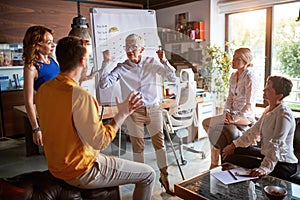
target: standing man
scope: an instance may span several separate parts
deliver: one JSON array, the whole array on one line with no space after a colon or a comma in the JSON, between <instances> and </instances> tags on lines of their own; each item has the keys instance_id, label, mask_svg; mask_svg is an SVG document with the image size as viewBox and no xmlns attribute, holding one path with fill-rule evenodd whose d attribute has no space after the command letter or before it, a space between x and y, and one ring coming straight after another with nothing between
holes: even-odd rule
<instances>
[{"instance_id":1,"label":"standing man","mask_svg":"<svg viewBox=\"0 0 300 200\"><path fill-rule=\"evenodd\" d=\"M79 85L79 81L87 67L86 60L88 55L86 42L77 37L65 37L59 41L56 50L56 56L60 66L60 72L57 77L43 84L38 91L36 98L36 105L43 136L45 155L47 159L49 171L57 178L61 179L73 186L80 188L87 189L116 186L126 184L135 184L135 189L133 195L133 199L141 199L150 200L154 183L155 173L152 168L144 164L104 155L98 152L107 147L111 141L115 138L117 131L125 119L137 109L143 106L141 94L130 92L128 97L121 104L116 97L117 106L119 111L111 122L104 126L99 116L99 107L97 102L94 97Z\"/></svg>"},{"instance_id":2,"label":"standing man","mask_svg":"<svg viewBox=\"0 0 300 200\"><path fill-rule=\"evenodd\" d=\"M142 37L136 34L130 34L125 40L126 45L125 49L128 59L122 63L118 63L116 67L110 72L106 68L110 61L110 52L107 50L103 52L104 61L103 62L102 71L100 71L100 88L106 88L112 86L118 81L120 81L121 89L123 98L127 96L132 91L140 92L143 97L144 106L134 111L126 121L126 124L129 132L133 150L133 157L134 161L140 162L144 163L144 125L146 125L154 147L157 159L157 164L160 170L160 178L159 180L168 194L174 195L174 192L170 188L168 179L166 151L164 142L163 125L163 115L159 103L161 99L162 89L162 84L161 77L170 81L176 81L175 69L171 66L165 56L164 52L160 50L156 52L160 60L160 62L150 57L143 57L142 54L144 50L144 41Z\"/></svg>"}]
</instances>

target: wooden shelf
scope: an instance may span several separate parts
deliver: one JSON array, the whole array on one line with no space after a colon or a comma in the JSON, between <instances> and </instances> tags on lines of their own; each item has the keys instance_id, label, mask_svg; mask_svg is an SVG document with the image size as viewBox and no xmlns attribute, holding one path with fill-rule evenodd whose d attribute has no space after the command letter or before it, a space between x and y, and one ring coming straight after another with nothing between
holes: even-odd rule
<instances>
[{"instance_id":1,"label":"wooden shelf","mask_svg":"<svg viewBox=\"0 0 300 200\"><path fill-rule=\"evenodd\" d=\"M23 66L0 66L0 70L11 70L18 69L22 69L25 67Z\"/></svg>"}]
</instances>

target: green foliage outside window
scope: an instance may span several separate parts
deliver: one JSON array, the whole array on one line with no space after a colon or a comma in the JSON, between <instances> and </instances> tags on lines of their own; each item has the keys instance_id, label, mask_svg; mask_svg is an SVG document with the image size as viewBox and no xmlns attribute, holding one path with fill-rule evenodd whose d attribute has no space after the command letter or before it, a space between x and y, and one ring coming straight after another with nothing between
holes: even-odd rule
<instances>
[{"instance_id":1,"label":"green foliage outside window","mask_svg":"<svg viewBox=\"0 0 300 200\"><path fill-rule=\"evenodd\" d=\"M283 44L282 45L277 55L279 60L281 64L281 68L279 69L284 73L282 74L286 74L293 78L299 78L300 76L300 42L287 42Z\"/></svg>"},{"instance_id":2,"label":"green foliage outside window","mask_svg":"<svg viewBox=\"0 0 300 200\"><path fill-rule=\"evenodd\" d=\"M286 33L281 34L286 36L280 40L281 42L280 46L276 55L277 58L280 63L280 68L279 68L282 74L285 74L292 78L296 78L299 79L300 77L300 38L297 33L297 26L299 30L299 22L294 22L290 24L290 28L291 28L289 33L290 34ZM298 102L297 104L289 104L292 109L300 110L300 106ZM300 100L300 93L296 94ZM283 28L285 24L282 23ZM300 90L300 87L298 87L298 90ZM280 35L279 33L276 35Z\"/></svg>"}]
</instances>

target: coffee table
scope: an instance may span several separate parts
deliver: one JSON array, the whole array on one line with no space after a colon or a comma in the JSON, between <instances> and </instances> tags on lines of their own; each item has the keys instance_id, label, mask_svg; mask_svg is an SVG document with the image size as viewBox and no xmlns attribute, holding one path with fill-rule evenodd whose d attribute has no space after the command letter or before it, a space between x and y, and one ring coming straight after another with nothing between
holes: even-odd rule
<instances>
[{"instance_id":1,"label":"coffee table","mask_svg":"<svg viewBox=\"0 0 300 200\"><path fill-rule=\"evenodd\" d=\"M202 173L189 179L185 180L174 185L175 195L181 198L186 199L191 199L195 200L202 199L220 199L224 200L235 199L269 199L266 195L263 190L264 187L268 185L274 185L284 187L288 193L285 199L300 199L300 185L296 184L277 178L270 176L264 176L260 178L241 182L227 185L224 184L210 174L222 170L226 170L239 167L228 163L223 164L223 165L208 171Z\"/></svg>"}]
</instances>

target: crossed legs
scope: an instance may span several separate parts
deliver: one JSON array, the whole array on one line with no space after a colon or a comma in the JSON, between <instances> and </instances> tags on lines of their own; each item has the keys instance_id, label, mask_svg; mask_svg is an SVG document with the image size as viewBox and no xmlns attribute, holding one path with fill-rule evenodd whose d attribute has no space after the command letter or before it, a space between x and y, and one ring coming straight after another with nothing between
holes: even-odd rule
<instances>
[{"instance_id":1,"label":"crossed legs","mask_svg":"<svg viewBox=\"0 0 300 200\"><path fill-rule=\"evenodd\" d=\"M203 127L207 133L208 135L209 133L209 127L214 126L218 124L222 124L224 123L225 115L218 115L213 117L204 119L202 123ZM211 146L211 162L210 169L211 169L219 165L220 149L217 148L212 145Z\"/></svg>"}]
</instances>

